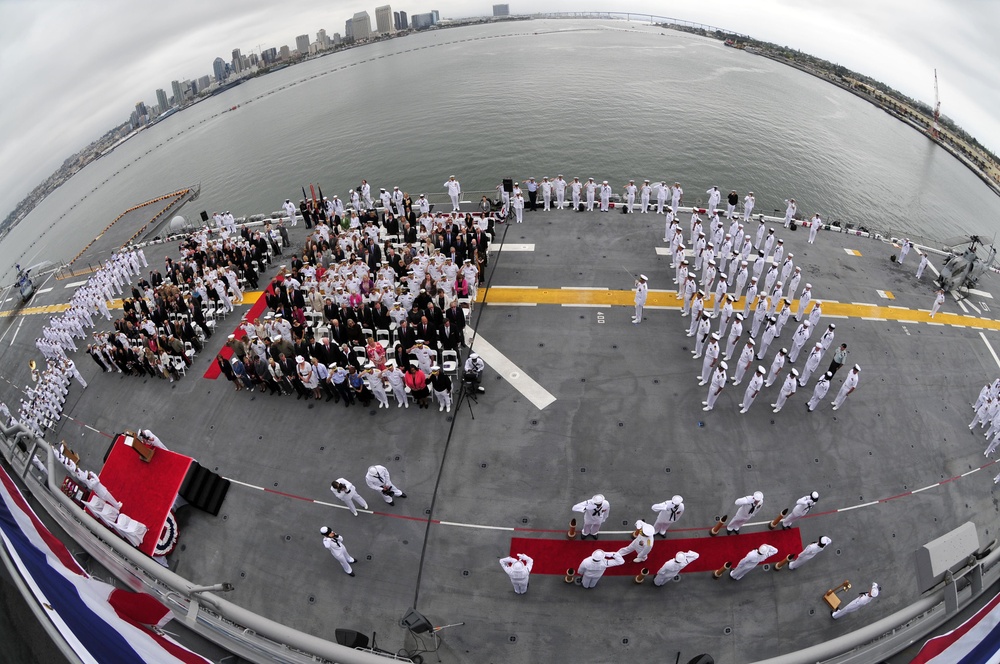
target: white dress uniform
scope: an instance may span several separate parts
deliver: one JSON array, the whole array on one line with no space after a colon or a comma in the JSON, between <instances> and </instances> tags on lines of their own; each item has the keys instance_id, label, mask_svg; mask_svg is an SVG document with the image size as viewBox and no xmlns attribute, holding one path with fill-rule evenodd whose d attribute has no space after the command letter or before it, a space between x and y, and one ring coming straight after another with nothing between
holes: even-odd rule
<instances>
[{"instance_id":1,"label":"white dress uniform","mask_svg":"<svg viewBox=\"0 0 1000 664\"><path fill-rule=\"evenodd\" d=\"M796 504L788 514L781 521L783 528L789 528L797 521L806 515L815 505L819 498L819 494L814 491L808 495L804 496L797 500Z\"/></svg>"},{"instance_id":2,"label":"white dress uniform","mask_svg":"<svg viewBox=\"0 0 1000 664\"><path fill-rule=\"evenodd\" d=\"M937 292L932 308L930 312L930 317L934 317L938 311L945 301L945 296L943 288Z\"/></svg>"},{"instance_id":3,"label":"white dress uniform","mask_svg":"<svg viewBox=\"0 0 1000 664\"><path fill-rule=\"evenodd\" d=\"M766 544L762 544L756 549L751 550L746 555L730 573L731 578L735 580L739 580L755 567L768 558L778 553L778 549L772 545Z\"/></svg>"},{"instance_id":4,"label":"white dress uniform","mask_svg":"<svg viewBox=\"0 0 1000 664\"><path fill-rule=\"evenodd\" d=\"M724 359L729 360L735 351L736 345L743 332L743 321L744 315L738 313L734 315L734 319L731 325L724 355Z\"/></svg>"},{"instance_id":5,"label":"white dress uniform","mask_svg":"<svg viewBox=\"0 0 1000 664\"><path fill-rule=\"evenodd\" d=\"M831 373L827 372L816 383L812 396L807 403L807 411L810 412L814 411L821 401L826 395L829 389L830 383Z\"/></svg>"},{"instance_id":6,"label":"white dress uniform","mask_svg":"<svg viewBox=\"0 0 1000 664\"><path fill-rule=\"evenodd\" d=\"M642 214L648 213L651 193L652 189L647 179L640 189L640 210Z\"/></svg>"},{"instance_id":7,"label":"white dress uniform","mask_svg":"<svg viewBox=\"0 0 1000 664\"><path fill-rule=\"evenodd\" d=\"M601 527L608 517L610 512L610 504L601 494L597 494L590 499L577 504L573 506L572 511L583 513L584 524L581 532L582 538L592 536L596 537L599 533Z\"/></svg>"},{"instance_id":8,"label":"white dress uniform","mask_svg":"<svg viewBox=\"0 0 1000 664\"><path fill-rule=\"evenodd\" d=\"M511 198L511 206L515 214L516 222L517 224L523 223L523 214L525 203L521 194L517 194Z\"/></svg>"},{"instance_id":9,"label":"white dress uniform","mask_svg":"<svg viewBox=\"0 0 1000 664\"><path fill-rule=\"evenodd\" d=\"M392 367L383 372L384 375L392 390L397 403L397 407L409 407L409 403L405 391L405 376L403 371L398 367Z\"/></svg>"},{"instance_id":10,"label":"white dress uniform","mask_svg":"<svg viewBox=\"0 0 1000 664\"><path fill-rule=\"evenodd\" d=\"M556 179L552 183L556 196L556 204L558 209L562 209L564 207L565 199L565 192L568 184L564 179L562 175L558 175Z\"/></svg>"},{"instance_id":11,"label":"white dress uniform","mask_svg":"<svg viewBox=\"0 0 1000 664\"><path fill-rule=\"evenodd\" d=\"M798 371L793 368L787 376L780 390L776 402L772 406L774 414L781 411L787 399L795 393L798 383Z\"/></svg>"},{"instance_id":12,"label":"white dress uniform","mask_svg":"<svg viewBox=\"0 0 1000 664\"><path fill-rule=\"evenodd\" d=\"M787 354L786 349L782 348L773 360L765 383L765 387L769 387L773 384L784 365Z\"/></svg>"},{"instance_id":13,"label":"white dress uniform","mask_svg":"<svg viewBox=\"0 0 1000 664\"><path fill-rule=\"evenodd\" d=\"M635 288L636 290L634 298L635 308L635 314L632 322L636 324L641 323L643 310L647 297L648 287L646 275L641 275L636 282Z\"/></svg>"},{"instance_id":14,"label":"white dress uniform","mask_svg":"<svg viewBox=\"0 0 1000 664\"><path fill-rule=\"evenodd\" d=\"M290 222L290 226L294 227L297 223L296 208L294 204L289 200L291 199L286 199L282 206L287 215Z\"/></svg>"},{"instance_id":15,"label":"white dress uniform","mask_svg":"<svg viewBox=\"0 0 1000 664\"><path fill-rule=\"evenodd\" d=\"M809 244L813 244L817 236L819 228L822 223L822 221L819 214L815 214L813 218L810 221L810 227L808 241Z\"/></svg>"},{"instance_id":16,"label":"white dress uniform","mask_svg":"<svg viewBox=\"0 0 1000 664\"><path fill-rule=\"evenodd\" d=\"M604 180L600 188L600 208L602 212L608 212L610 205L610 198L612 193L612 189L606 180Z\"/></svg>"},{"instance_id":17,"label":"white dress uniform","mask_svg":"<svg viewBox=\"0 0 1000 664\"><path fill-rule=\"evenodd\" d=\"M635 526L639 533L628 546L621 548L617 553L623 556L627 555L633 551L636 555L634 562L641 563L646 560L654 545L654 530L653 526L641 520L636 520Z\"/></svg>"},{"instance_id":18,"label":"white dress uniform","mask_svg":"<svg viewBox=\"0 0 1000 664\"><path fill-rule=\"evenodd\" d=\"M788 568L792 570L796 569L804 564L813 558L832 542L831 538L826 536L822 536L815 542L809 544L797 555L795 559L788 564Z\"/></svg>"},{"instance_id":19,"label":"white dress uniform","mask_svg":"<svg viewBox=\"0 0 1000 664\"><path fill-rule=\"evenodd\" d=\"M792 220L797 211L797 207L796 203L794 199L788 199L785 201L787 204L784 220L784 227L787 228L789 227Z\"/></svg>"},{"instance_id":20,"label":"white dress uniform","mask_svg":"<svg viewBox=\"0 0 1000 664\"><path fill-rule=\"evenodd\" d=\"M859 380L859 375L860 367L856 364L848 374L843 383L837 396L833 402L833 410L838 410L844 402L849 394L857 387Z\"/></svg>"},{"instance_id":21,"label":"white dress uniform","mask_svg":"<svg viewBox=\"0 0 1000 664\"><path fill-rule=\"evenodd\" d=\"M744 347L738 360L733 381L733 385L739 385L743 378L746 372L750 367L754 359L755 353L754 343L753 339L748 339Z\"/></svg>"},{"instance_id":22,"label":"white dress uniform","mask_svg":"<svg viewBox=\"0 0 1000 664\"><path fill-rule=\"evenodd\" d=\"M606 569L624 564L624 559L618 552L607 553L599 549L594 551L590 557L584 559L578 566L577 571L582 577L582 586L585 588L593 588L598 582L603 575Z\"/></svg>"},{"instance_id":23,"label":"white dress uniform","mask_svg":"<svg viewBox=\"0 0 1000 664\"><path fill-rule=\"evenodd\" d=\"M710 213L716 209L719 204L721 200L721 193L717 187L713 187L705 192L709 197L707 209L708 209Z\"/></svg>"},{"instance_id":24,"label":"white dress uniform","mask_svg":"<svg viewBox=\"0 0 1000 664\"><path fill-rule=\"evenodd\" d=\"M920 280L925 269L929 261L928 254L920 252L921 258L915 275L917 280Z\"/></svg>"},{"instance_id":25,"label":"white dress uniform","mask_svg":"<svg viewBox=\"0 0 1000 664\"><path fill-rule=\"evenodd\" d=\"M443 186L447 188L448 194L451 199L453 207L453 211L460 211L460 205L459 205L461 190L460 183L456 180L454 176L450 176L449 180L445 182Z\"/></svg>"},{"instance_id":26,"label":"white dress uniform","mask_svg":"<svg viewBox=\"0 0 1000 664\"><path fill-rule=\"evenodd\" d=\"M805 366L799 381L800 386L805 387L813 372L815 372L821 363L824 350L821 342L817 342L809 354L805 363Z\"/></svg>"},{"instance_id":27,"label":"white dress uniform","mask_svg":"<svg viewBox=\"0 0 1000 664\"><path fill-rule=\"evenodd\" d=\"M765 371L764 367L759 367L751 379L745 392L741 407L740 413L746 413L763 387L764 381Z\"/></svg>"},{"instance_id":28,"label":"white dress uniform","mask_svg":"<svg viewBox=\"0 0 1000 664\"><path fill-rule=\"evenodd\" d=\"M367 502L358 494L354 485L344 478L338 478L335 483L345 487L341 490L331 484L331 492L348 507L354 517L358 514L355 503L363 509L368 509Z\"/></svg>"},{"instance_id":29,"label":"white dress uniform","mask_svg":"<svg viewBox=\"0 0 1000 664\"><path fill-rule=\"evenodd\" d=\"M832 618L837 619L842 616L859 610L868 604L880 594L880 587L877 583L873 583L869 591L860 595L845 606L831 613Z\"/></svg>"},{"instance_id":30,"label":"white dress uniform","mask_svg":"<svg viewBox=\"0 0 1000 664\"><path fill-rule=\"evenodd\" d=\"M720 351L718 343L719 333L713 333L709 342L705 349L702 371L700 376L699 387L708 383L712 375L712 371L718 358Z\"/></svg>"},{"instance_id":31,"label":"white dress uniform","mask_svg":"<svg viewBox=\"0 0 1000 664\"><path fill-rule=\"evenodd\" d=\"M533 564L533 559L525 554L517 554L517 557L507 557L500 559L499 563L504 571L510 579L516 594L525 594L528 587L529 577Z\"/></svg>"},{"instance_id":32,"label":"white dress uniform","mask_svg":"<svg viewBox=\"0 0 1000 664\"><path fill-rule=\"evenodd\" d=\"M677 214L680 202L684 190L680 187L680 183L676 183L670 188L671 194L671 209Z\"/></svg>"},{"instance_id":33,"label":"white dress uniform","mask_svg":"<svg viewBox=\"0 0 1000 664\"><path fill-rule=\"evenodd\" d=\"M343 542L343 538L325 526L320 531L323 536L323 543L333 556L341 565L345 573L351 576L355 576L350 565L356 561L348 552Z\"/></svg>"},{"instance_id":34,"label":"white dress uniform","mask_svg":"<svg viewBox=\"0 0 1000 664\"><path fill-rule=\"evenodd\" d=\"M591 177L584 186L586 194L586 204L588 212L592 212L595 204L595 194L598 186Z\"/></svg>"},{"instance_id":35,"label":"white dress uniform","mask_svg":"<svg viewBox=\"0 0 1000 664\"><path fill-rule=\"evenodd\" d=\"M366 484L372 489L380 492L385 502L389 504L393 504L393 497L397 496L405 498L406 494L392 483L389 472L384 466L378 465L373 465L368 468L366 475Z\"/></svg>"},{"instance_id":36,"label":"white dress uniform","mask_svg":"<svg viewBox=\"0 0 1000 664\"><path fill-rule=\"evenodd\" d=\"M625 203L626 209L630 214L633 210L633 208L637 191L637 187L635 186L634 181L630 180L628 185L624 186L625 196Z\"/></svg>"},{"instance_id":37,"label":"white dress uniform","mask_svg":"<svg viewBox=\"0 0 1000 664\"><path fill-rule=\"evenodd\" d=\"M662 586L668 581L678 576L685 567L699 558L699 553L693 551L679 551L673 558L666 561L658 571L653 580L654 585L658 586Z\"/></svg>"},{"instance_id":38,"label":"white dress uniform","mask_svg":"<svg viewBox=\"0 0 1000 664\"><path fill-rule=\"evenodd\" d=\"M379 408L389 408L387 395L385 390L381 372L373 367L366 367L363 375L369 389L375 398L379 403Z\"/></svg>"},{"instance_id":39,"label":"white dress uniform","mask_svg":"<svg viewBox=\"0 0 1000 664\"><path fill-rule=\"evenodd\" d=\"M665 182L661 181L656 185L657 201L657 214L663 214L666 206L667 195L669 191L669 187L666 186Z\"/></svg>"},{"instance_id":40,"label":"white dress uniform","mask_svg":"<svg viewBox=\"0 0 1000 664\"><path fill-rule=\"evenodd\" d=\"M708 314L703 314L698 323L698 327L695 334L695 348L693 352L695 359L701 357L705 344L711 333L711 319Z\"/></svg>"},{"instance_id":41,"label":"white dress uniform","mask_svg":"<svg viewBox=\"0 0 1000 664\"><path fill-rule=\"evenodd\" d=\"M727 533L738 533L740 528L747 523L754 514L762 508L764 498L762 493L758 491L753 494L737 499L734 504L738 509L733 517L727 524Z\"/></svg>"},{"instance_id":42,"label":"white dress uniform","mask_svg":"<svg viewBox=\"0 0 1000 664\"><path fill-rule=\"evenodd\" d=\"M747 196L744 197L743 202L743 212L744 222L747 222L749 219L755 204L755 199L753 193L749 192Z\"/></svg>"},{"instance_id":43,"label":"white dress uniform","mask_svg":"<svg viewBox=\"0 0 1000 664\"><path fill-rule=\"evenodd\" d=\"M579 182L579 178L574 178L574 180L570 185L572 204L574 212L579 211L581 203L581 195L583 188L583 184Z\"/></svg>"},{"instance_id":44,"label":"white dress uniform","mask_svg":"<svg viewBox=\"0 0 1000 664\"><path fill-rule=\"evenodd\" d=\"M683 502L683 498L679 495L675 495L668 501L652 505L651 509L657 513L657 518L653 525L655 534L665 535L668 529L674 525L680 518L683 515L685 507Z\"/></svg>"},{"instance_id":45,"label":"white dress uniform","mask_svg":"<svg viewBox=\"0 0 1000 664\"><path fill-rule=\"evenodd\" d=\"M720 362L713 375L706 401L703 401L703 411L710 411L713 409L717 399L727 383L728 379L726 372L727 366L725 362Z\"/></svg>"},{"instance_id":46,"label":"white dress uniform","mask_svg":"<svg viewBox=\"0 0 1000 664\"><path fill-rule=\"evenodd\" d=\"M543 201L543 211L549 211L551 206L552 188L552 184L547 177L543 177L540 187Z\"/></svg>"},{"instance_id":47,"label":"white dress uniform","mask_svg":"<svg viewBox=\"0 0 1000 664\"><path fill-rule=\"evenodd\" d=\"M810 334L810 325L808 321L803 321L798 327L792 337L792 348L789 357L789 361L793 363L796 361L799 354L805 343L808 339Z\"/></svg>"}]
</instances>

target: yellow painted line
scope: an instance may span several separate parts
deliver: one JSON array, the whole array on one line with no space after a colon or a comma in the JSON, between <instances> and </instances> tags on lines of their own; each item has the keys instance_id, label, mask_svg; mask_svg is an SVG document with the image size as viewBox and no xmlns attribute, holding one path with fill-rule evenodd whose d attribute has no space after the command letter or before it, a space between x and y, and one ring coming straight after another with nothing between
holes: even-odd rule
<instances>
[{"instance_id":1,"label":"yellow painted line","mask_svg":"<svg viewBox=\"0 0 1000 664\"><path fill-rule=\"evenodd\" d=\"M67 302L62 304L56 304L25 308L18 310L9 310L0 312L0 318L12 317L16 316L60 313L69 309L70 305ZM244 292L244 297L242 303L237 306L254 305L263 294L263 291L255 291L251 292ZM116 299L108 302L108 309L122 309L122 299Z\"/></svg>"},{"instance_id":2,"label":"yellow painted line","mask_svg":"<svg viewBox=\"0 0 1000 664\"><path fill-rule=\"evenodd\" d=\"M484 291L480 290L476 299L481 302L501 304L528 303L559 305L570 304L581 305L634 306L634 290L575 290L507 287L501 288L492 287L484 299ZM867 304L842 303L824 299L822 303L824 317L842 317L920 323L933 323L965 328L1000 330L1000 320L940 312L932 319L928 311ZM672 292L658 292L650 291L647 295L647 307L680 307L684 301ZM745 305L745 301L742 297L733 308L740 311ZM706 307L712 306L713 296L705 297ZM792 303L793 310L797 310L798 300Z\"/></svg>"}]
</instances>

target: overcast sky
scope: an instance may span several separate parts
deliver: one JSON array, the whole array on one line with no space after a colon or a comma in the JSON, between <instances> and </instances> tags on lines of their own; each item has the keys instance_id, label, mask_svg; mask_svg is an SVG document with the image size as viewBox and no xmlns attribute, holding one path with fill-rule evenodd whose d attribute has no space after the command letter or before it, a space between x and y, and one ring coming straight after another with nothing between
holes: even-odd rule
<instances>
[{"instance_id":1,"label":"overcast sky","mask_svg":"<svg viewBox=\"0 0 1000 664\"><path fill-rule=\"evenodd\" d=\"M295 36L306 33L314 40L317 29L343 33L345 19L364 9L374 18L374 1L369 7L359 0L175 0L153 3L115 0L0 0L0 81L6 97L0 108L0 214L3 219L22 197L58 167L65 158L128 117L137 100L155 104L155 90L162 87L170 96L170 82L208 75L215 56L228 60L234 47L249 53L259 45L295 48ZM996 0L836 0L603 0L592 9L646 12L706 23L798 49L841 64L885 82L911 96L933 105L933 69L938 69L943 112L995 152L1000 152L1000 126L992 109L1000 108L1000 48L994 30L1000 23L1000 3ZM438 9L442 18L490 14L493 0L402 0L392 8L413 14ZM588 0L509 0L511 13L588 10Z\"/></svg>"}]
</instances>

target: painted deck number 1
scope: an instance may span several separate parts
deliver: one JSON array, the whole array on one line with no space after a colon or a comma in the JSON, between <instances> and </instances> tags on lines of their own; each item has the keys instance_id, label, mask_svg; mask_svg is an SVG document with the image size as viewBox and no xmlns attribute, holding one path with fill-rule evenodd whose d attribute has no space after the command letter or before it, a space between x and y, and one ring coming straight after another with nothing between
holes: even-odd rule
<instances>
[{"instance_id":1,"label":"painted deck number 1","mask_svg":"<svg viewBox=\"0 0 1000 664\"><path fill-rule=\"evenodd\" d=\"M597 323L600 324L604 324L605 322L605 317L603 313L604 312L598 312L597 315Z\"/></svg>"}]
</instances>

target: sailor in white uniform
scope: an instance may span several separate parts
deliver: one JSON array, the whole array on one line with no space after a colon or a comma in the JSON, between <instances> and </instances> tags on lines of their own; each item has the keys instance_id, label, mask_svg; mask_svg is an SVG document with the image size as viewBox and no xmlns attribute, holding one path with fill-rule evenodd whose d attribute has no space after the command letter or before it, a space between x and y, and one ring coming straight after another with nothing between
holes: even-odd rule
<instances>
[{"instance_id":1,"label":"sailor in white uniform","mask_svg":"<svg viewBox=\"0 0 1000 664\"><path fill-rule=\"evenodd\" d=\"M763 366L759 366L751 379L745 392L741 407L740 413L745 414L756 398L763 387L766 370Z\"/></svg>"},{"instance_id":2,"label":"sailor in white uniform","mask_svg":"<svg viewBox=\"0 0 1000 664\"><path fill-rule=\"evenodd\" d=\"M778 553L778 549L772 545L766 544L762 544L756 549L751 550L738 564L735 568L730 571L730 577L735 580L739 580L758 565L768 558Z\"/></svg>"},{"instance_id":3,"label":"sailor in white uniform","mask_svg":"<svg viewBox=\"0 0 1000 664\"><path fill-rule=\"evenodd\" d=\"M785 228L789 228L792 220L797 211L797 207L795 199L786 199L786 203L787 205L783 224Z\"/></svg>"},{"instance_id":4,"label":"sailor in white uniform","mask_svg":"<svg viewBox=\"0 0 1000 664\"><path fill-rule=\"evenodd\" d=\"M680 518L683 514L685 508L682 496L678 495L674 495L670 500L652 505L651 509L657 513L657 518L653 525L655 534L665 536L668 529L674 525Z\"/></svg>"},{"instance_id":5,"label":"sailor in white uniform","mask_svg":"<svg viewBox=\"0 0 1000 664\"><path fill-rule=\"evenodd\" d=\"M608 212L610 207L610 198L612 193L612 189L607 180L604 180L600 188L600 208L602 212Z\"/></svg>"},{"instance_id":6,"label":"sailor in white uniform","mask_svg":"<svg viewBox=\"0 0 1000 664\"><path fill-rule=\"evenodd\" d=\"M565 202L565 192L568 184L560 173L552 183L556 196L556 205L558 209L563 209Z\"/></svg>"},{"instance_id":7,"label":"sailor in white uniform","mask_svg":"<svg viewBox=\"0 0 1000 664\"><path fill-rule=\"evenodd\" d=\"M810 226L808 242L810 244L814 244L816 238L818 233L819 227L823 224L819 213L816 213L810 221Z\"/></svg>"},{"instance_id":8,"label":"sailor in white uniform","mask_svg":"<svg viewBox=\"0 0 1000 664\"><path fill-rule=\"evenodd\" d=\"M745 373L749 369L755 358L755 344L753 339L749 338L746 343L737 362L734 376L732 380L734 386L739 385L743 378Z\"/></svg>"},{"instance_id":9,"label":"sailor in white uniform","mask_svg":"<svg viewBox=\"0 0 1000 664\"><path fill-rule=\"evenodd\" d=\"M721 200L721 193L716 185L707 190L706 193L709 197L707 208L710 215L717 207Z\"/></svg>"},{"instance_id":10,"label":"sailor in white uniform","mask_svg":"<svg viewBox=\"0 0 1000 664\"><path fill-rule=\"evenodd\" d=\"M807 403L807 411L812 413L826 395L830 386L830 380L833 375L831 372L826 372L817 382L814 388L813 394Z\"/></svg>"},{"instance_id":11,"label":"sailor in white uniform","mask_svg":"<svg viewBox=\"0 0 1000 664\"><path fill-rule=\"evenodd\" d=\"M816 342L813 348L810 352L805 363L805 366L799 381L800 386L805 387L811 375L819 366L822 360L824 350L821 342Z\"/></svg>"},{"instance_id":12,"label":"sailor in white uniform","mask_svg":"<svg viewBox=\"0 0 1000 664\"><path fill-rule=\"evenodd\" d=\"M945 293L944 289L939 289L936 293L935 299L930 312L930 317L934 317L938 311L945 301Z\"/></svg>"},{"instance_id":13,"label":"sailor in white uniform","mask_svg":"<svg viewBox=\"0 0 1000 664\"><path fill-rule=\"evenodd\" d=\"M762 492L758 491L750 495L742 497L736 500L735 504L737 511L733 517L727 524L727 534L734 534L739 532L740 528L748 522L752 516L762 508L764 499Z\"/></svg>"},{"instance_id":14,"label":"sailor in white uniform","mask_svg":"<svg viewBox=\"0 0 1000 664\"><path fill-rule=\"evenodd\" d=\"M827 546L832 543L832 539L826 536L821 536L817 541L809 544L798 554L794 560L789 563L788 568L792 570L796 569L806 563L817 555Z\"/></svg>"},{"instance_id":15,"label":"sailor in white uniform","mask_svg":"<svg viewBox=\"0 0 1000 664\"><path fill-rule=\"evenodd\" d=\"M570 187L573 210L574 212L579 211L581 203L581 196L583 189L583 184L580 182L578 177L574 177Z\"/></svg>"},{"instance_id":16,"label":"sailor in white uniform","mask_svg":"<svg viewBox=\"0 0 1000 664\"><path fill-rule=\"evenodd\" d=\"M297 223L296 208L294 204L289 200L291 199L286 199L282 206L287 215L290 222L290 226L294 227Z\"/></svg>"},{"instance_id":17,"label":"sailor in white uniform","mask_svg":"<svg viewBox=\"0 0 1000 664\"><path fill-rule=\"evenodd\" d=\"M460 184L456 179L454 175L453 175L442 185L447 188L448 194L451 199L454 212L460 211L460 206L459 204L461 192L461 188Z\"/></svg>"},{"instance_id":18,"label":"sailor in white uniform","mask_svg":"<svg viewBox=\"0 0 1000 664\"><path fill-rule=\"evenodd\" d=\"M797 500L796 504L788 514L782 519L781 524L784 529L790 528L797 521L808 514L818 501L819 497L818 492L814 491L808 495L804 496Z\"/></svg>"},{"instance_id":19,"label":"sailor in white uniform","mask_svg":"<svg viewBox=\"0 0 1000 664\"><path fill-rule=\"evenodd\" d=\"M573 506L572 511L583 513L584 523L581 532L581 539L588 537L592 537L596 539L602 525L608 518L610 511L610 504L602 494L596 494L590 499L577 504Z\"/></svg>"},{"instance_id":20,"label":"sailor in white uniform","mask_svg":"<svg viewBox=\"0 0 1000 664\"><path fill-rule=\"evenodd\" d=\"M923 252L918 252L920 256L921 256L915 276L918 281L922 278L922 275L929 261L928 254Z\"/></svg>"},{"instance_id":21,"label":"sailor in white uniform","mask_svg":"<svg viewBox=\"0 0 1000 664\"><path fill-rule=\"evenodd\" d=\"M354 485L349 481L343 478L339 478L331 483L331 492L349 508L353 516L357 517L358 513L355 503L363 509L368 509L367 502L358 494Z\"/></svg>"},{"instance_id":22,"label":"sailor in white uniform","mask_svg":"<svg viewBox=\"0 0 1000 664\"><path fill-rule=\"evenodd\" d=\"M582 577L582 586L589 589L595 586L603 575L606 569L624 564L624 559L618 552L608 553L599 549L594 551L590 557L583 560L578 566L577 571Z\"/></svg>"},{"instance_id":23,"label":"sailor in white uniform","mask_svg":"<svg viewBox=\"0 0 1000 664\"><path fill-rule=\"evenodd\" d=\"M751 191L744 197L743 204L744 209L743 210L744 223L748 222L753 209L755 204L755 200L753 192Z\"/></svg>"},{"instance_id":24,"label":"sailor in white uniform","mask_svg":"<svg viewBox=\"0 0 1000 664\"><path fill-rule=\"evenodd\" d=\"M728 378L726 373L728 366L726 362L720 362L712 378L706 401L703 401L703 411L711 411L714 407L716 400L726 385Z\"/></svg>"},{"instance_id":25,"label":"sailor in white uniform","mask_svg":"<svg viewBox=\"0 0 1000 664\"><path fill-rule=\"evenodd\" d=\"M792 348L789 357L789 362L794 363L809 337L811 333L811 326L808 321L803 321L798 327L792 337Z\"/></svg>"},{"instance_id":26,"label":"sailor in white uniform","mask_svg":"<svg viewBox=\"0 0 1000 664\"><path fill-rule=\"evenodd\" d=\"M832 403L834 410L838 410L843 404L846 399L857 387L859 380L860 365L855 364L845 379L837 396Z\"/></svg>"},{"instance_id":27,"label":"sailor in white uniform","mask_svg":"<svg viewBox=\"0 0 1000 664\"><path fill-rule=\"evenodd\" d=\"M618 554L625 556L632 552L637 554L633 562L638 563L645 562L654 545L654 527L640 519L635 522L635 528L639 533L628 546L619 549Z\"/></svg>"},{"instance_id":28,"label":"sailor in white uniform","mask_svg":"<svg viewBox=\"0 0 1000 664\"><path fill-rule=\"evenodd\" d=\"M629 183L624 187L625 195L625 210L630 213L633 212L633 205L634 205L637 192L637 188L634 180L629 180Z\"/></svg>"},{"instance_id":29,"label":"sailor in white uniform","mask_svg":"<svg viewBox=\"0 0 1000 664\"><path fill-rule=\"evenodd\" d=\"M355 576L350 564L357 562L348 552L343 542L343 538L328 527L324 526L319 530L323 536L323 543L333 556L341 565L345 573L353 577Z\"/></svg>"},{"instance_id":30,"label":"sailor in white uniform","mask_svg":"<svg viewBox=\"0 0 1000 664\"><path fill-rule=\"evenodd\" d=\"M635 283L635 294L634 298L635 308L635 314L632 319L633 324L637 324L641 323L642 319L643 308L646 302L648 290L647 277L641 273Z\"/></svg>"},{"instance_id":31,"label":"sailor in white uniform","mask_svg":"<svg viewBox=\"0 0 1000 664\"><path fill-rule=\"evenodd\" d=\"M879 596L881 588L878 584L873 582L869 591L862 593L856 598L846 605L832 612L831 615L833 619L837 619L849 613L857 611L865 606Z\"/></svg>"},{"instance_id":32,"label":"sailor in white uniform","mask_svg":"<svg viewBox=\"0 0 1000 664\"><path fill-rule=\"evenodd\" d=\"M671 209L677 212L679 207L683 192L679 182L675 182L670 190L671 194Z\"/></svg>"},{"instance_id":33,"label":"sailor in white uniform","mask_svg":"<svg viewBox=\"0 0 1000 664\"><path fill-rule=\"evenodd\" d=\"M593 178L588 178L588 181L584 187L586 195L586 208L588 212L592 212L595 204L595 195L598 185L595 183Z\"/></svg>"},{"instance_id":34,"label":"sailor in white uniform","mask_svg":"<svg viewBox=\"0 0 1000 664\"><path fill-rule=\"evenodd\" d=\"M650 185L650 182L647 178L640 189L640 211L644 214L648 213L651 193L652 189Z\"/></svg>"},{"instance_id":35,"label":"sailor in white uniform","mask_svg":"<svg viewBox=\"0 0 1000 664\"><path fill-rule=\"evenodd\" d=\"M392 483L389 472L383 465L373 465L368 468L366 475L366 484L372 489L380 492L385 502L390 505L394 504L393 496L397 496L402 498L406 498L406 494Z\"/></svg>"},{"instance_id":36,"label":"sailor in white uniform","mask_svg":"<svg viewBox=\"0 0 1000 664\"><path fill-rule=\"evenodd\" d=\"M543 200L543 211L549 211L551 206L552 188L552 184L547 177L543 177L540 187Z\"/></svg>"},{"instance_id":37,"label":"sailor in white uniform","mask_svg":"<svg viewBox=\"0 0 1000 664\"><path fill-rule=\"evenodd\" d=\"M511 581L516 594L525 594L528 587L530 573L533 566L533 559L523 553L519 553L516 557L506 557L499 560L500 565Z\"/></svg>"},{"instance_id":38,"label":"sailor in white uniform","mask_svg":"<svg viewBox=\"0 0 1000 664\"><path fill-rule=\"evenodd\" d=\"M799 373L794 367L786 377L785 381L780 389L778 397L775 403L771 404L774 413L780 412L787 399L794 394L797 388L797 381Z\"/></svg>"},{"instance_id":39,"label":"sailor in white uniform","mask_svg":"<svg viewBox=\"0 0 1000 664\"><path fill-rule=\"evenodd\" d=\"M699 554L692 550L677 552L674 557L666 561L658 571L654 578L653 582L655 586L663 586L666 582L675 578L685 567L699 558Z\"/></svg>"}]
</instances>

